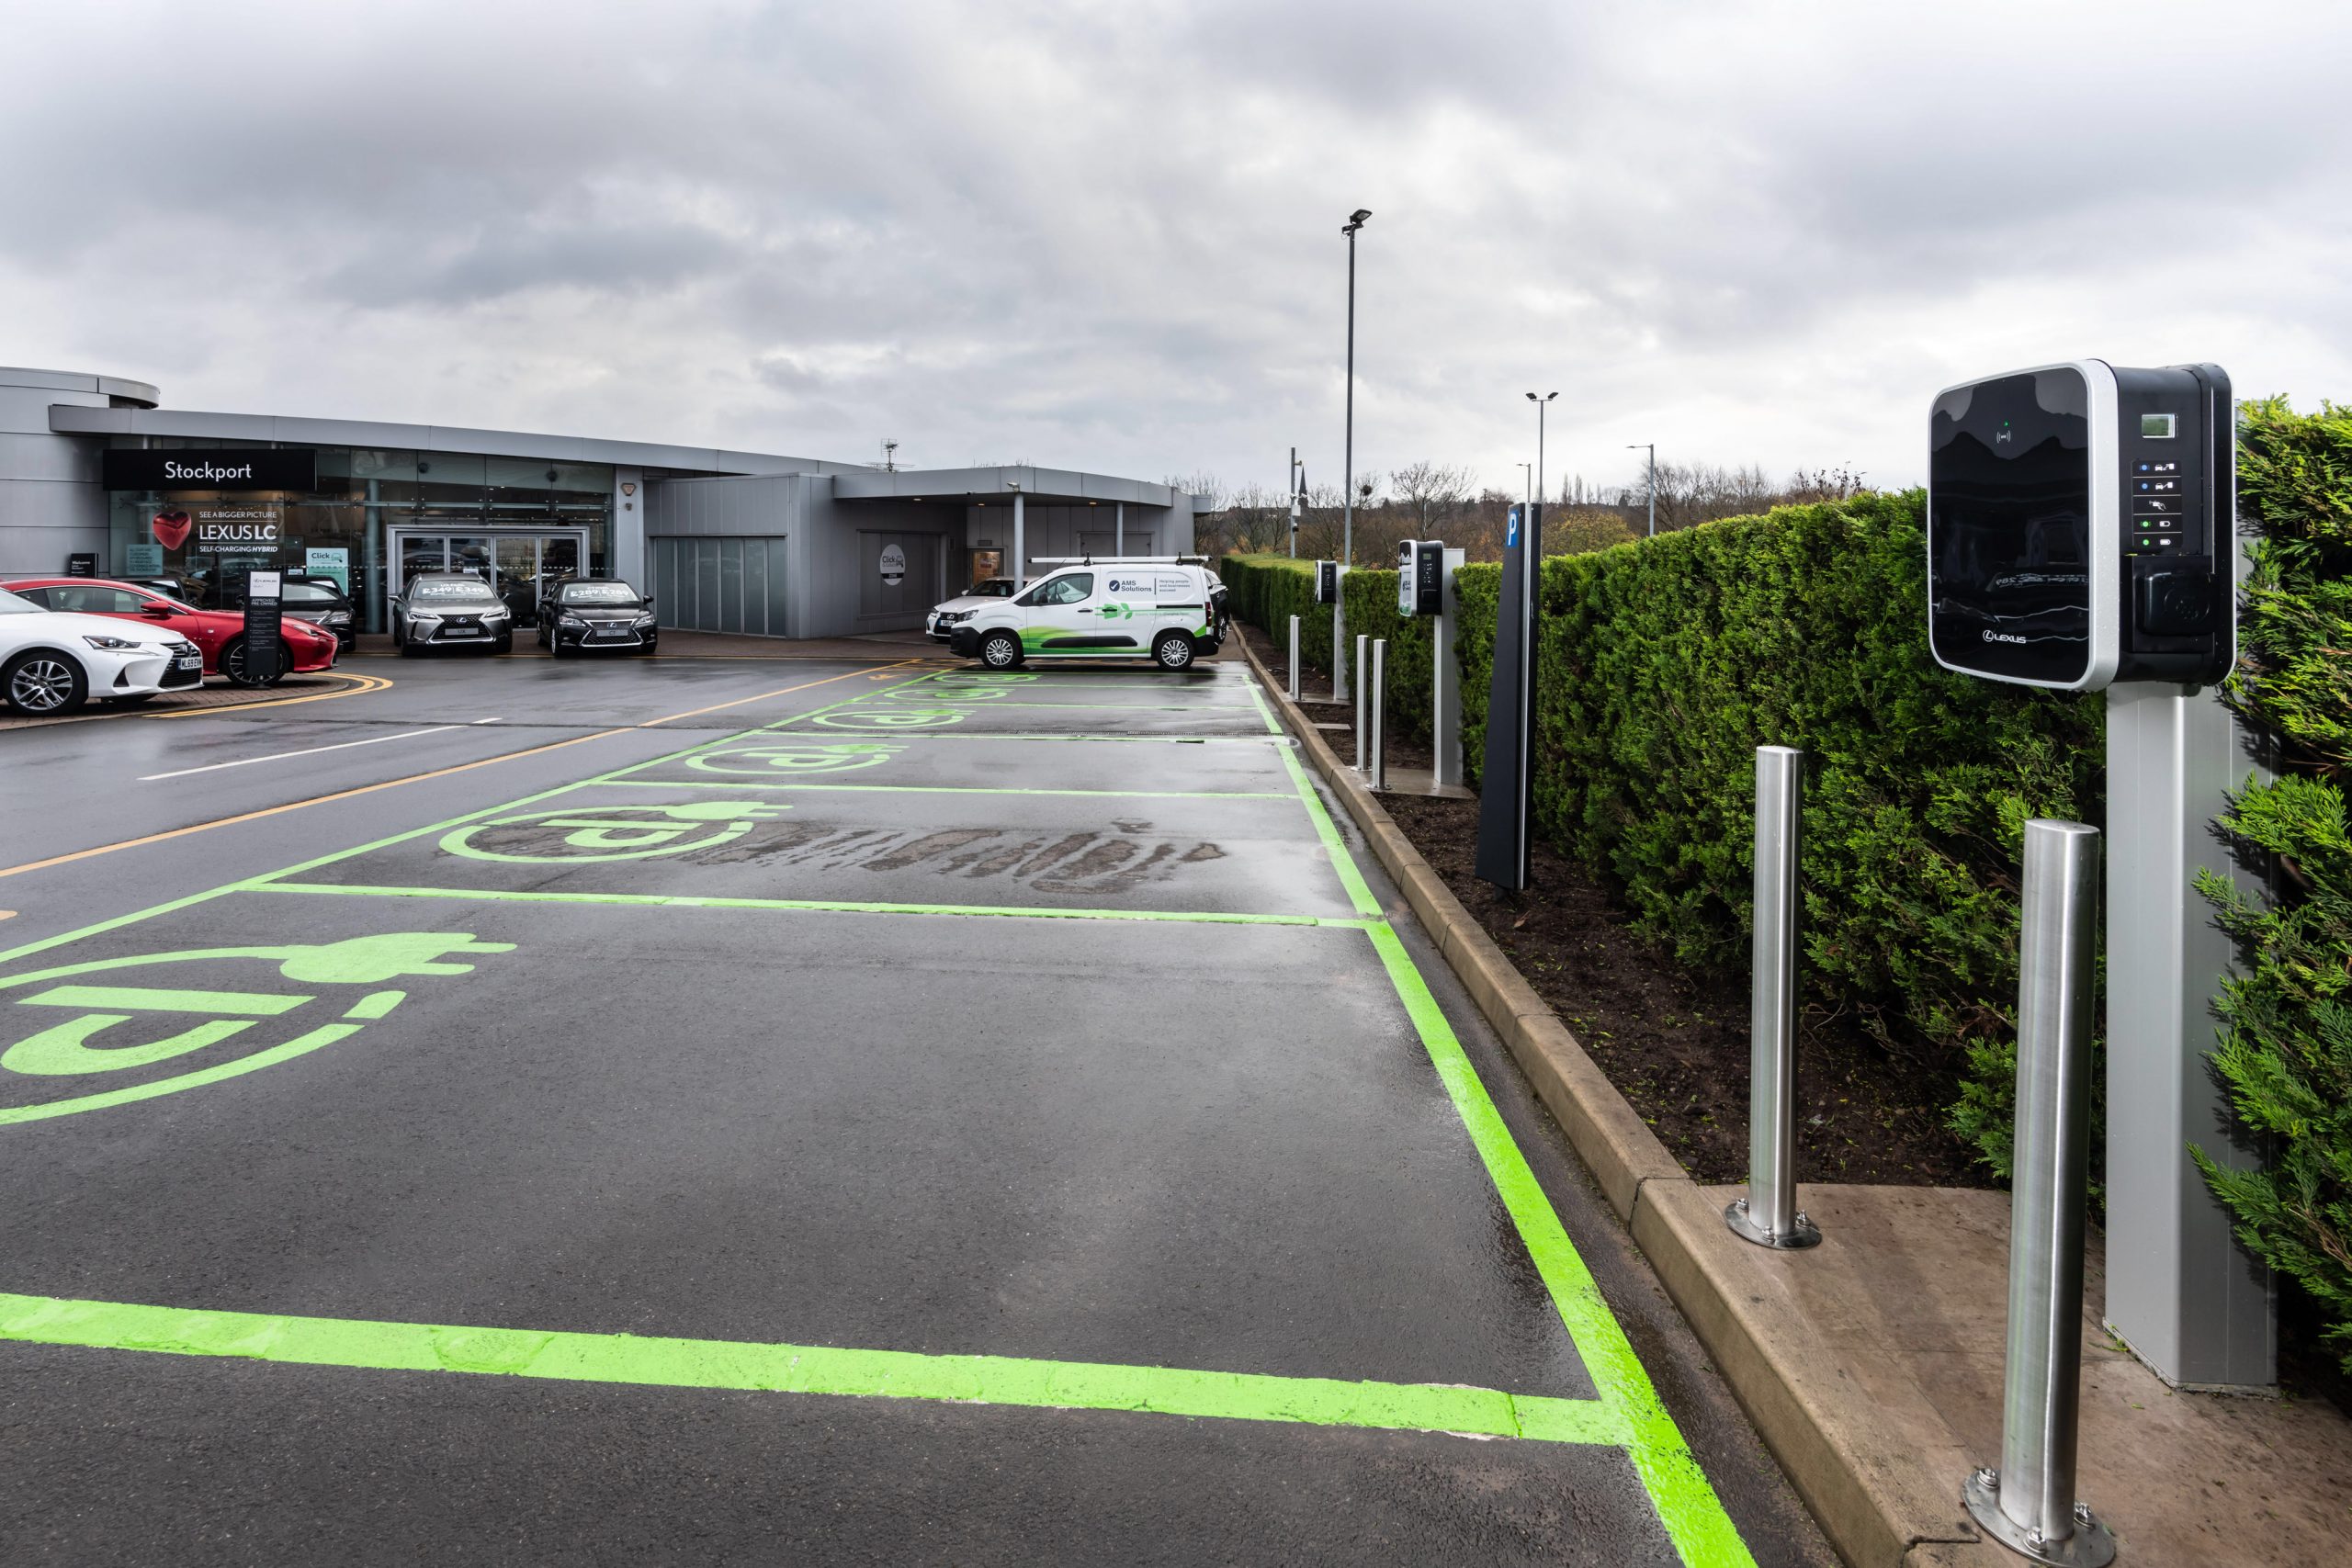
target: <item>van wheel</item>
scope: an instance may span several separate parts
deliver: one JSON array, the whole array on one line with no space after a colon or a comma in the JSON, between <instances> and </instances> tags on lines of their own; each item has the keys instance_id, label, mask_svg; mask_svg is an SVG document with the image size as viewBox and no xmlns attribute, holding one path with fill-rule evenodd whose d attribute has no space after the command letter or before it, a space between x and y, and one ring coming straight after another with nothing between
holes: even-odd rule
<instances>
[{"instance_id":1,"label":"van wheel","mask_svg":"<svg viewBox=\"0 0 2352 1568\"><path fill-rule=\"evenodd\" d=\"M1195 653L1193 639L1186 633L1171 631L1161 635L1154 643L1154 659L1161 668L1172 671L1188 670L1193 661Z\"/></svg>"},{"instance_id":2,"label":"van wheel","mask_svg":"<svg viewBox=\"0 0 2352 1568\"><path fill-rule=\"evenodd\" d=\"M1017 667L1023 660L1023 651L1020 639L1009 631L999 630L989 633L981 638L978 650L978 658L983 664L993 670L1008 670Z\"/></svg>"}]
</instances>

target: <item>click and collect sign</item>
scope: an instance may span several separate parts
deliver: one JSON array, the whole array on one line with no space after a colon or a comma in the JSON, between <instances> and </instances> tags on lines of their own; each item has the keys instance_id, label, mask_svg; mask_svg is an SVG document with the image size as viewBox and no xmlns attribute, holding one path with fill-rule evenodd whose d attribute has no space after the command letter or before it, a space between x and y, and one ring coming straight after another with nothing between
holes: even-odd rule
<instances>
[{"instance_id":1,"label":"click and collect sign","mask_svg":"<svg viewBox=\"0 0 2352 1568\"><path fill-rule=\"evenodd\" d=\"M194 449L163 450L109 449L102 454L102 478L108 490L201 491L311 491L316 489L316 453L310 449Z\"/></svg>"}]
</instances>

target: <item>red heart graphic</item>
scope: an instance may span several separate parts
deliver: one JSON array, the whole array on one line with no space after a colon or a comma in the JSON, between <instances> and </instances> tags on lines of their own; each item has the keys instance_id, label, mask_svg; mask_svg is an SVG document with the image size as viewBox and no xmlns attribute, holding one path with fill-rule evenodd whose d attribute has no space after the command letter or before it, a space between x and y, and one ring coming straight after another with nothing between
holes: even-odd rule
<instances>
[{"instance_id":1,"label":"red heart graphic","mask_svg":"<svg viewBox=\"0 0 2352 1568\"><path fill-rule=\"evenodd\" d=\"M177 550L186 541L192 527L192 520L185 511L175 510L157 513L151 521L151 530L155 540L166 550Z\"/></svg>"}]
</instances>

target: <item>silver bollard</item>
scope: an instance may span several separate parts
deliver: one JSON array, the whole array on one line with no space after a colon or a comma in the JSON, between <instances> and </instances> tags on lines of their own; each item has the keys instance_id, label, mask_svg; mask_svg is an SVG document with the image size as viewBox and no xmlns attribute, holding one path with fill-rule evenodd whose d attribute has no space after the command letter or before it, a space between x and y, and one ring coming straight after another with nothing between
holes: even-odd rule
<instances>
[{"instance_id":1,"label":"silver bollard","mask_svg":"<svg viewBox=\"0 0 2352 1568\"><path fill-rule=\"evenodd\" d=\"M1368 635L1358 635L1355 640L1353 727L1355 748L1354 769L1361 773L1365 770L1367 761L1366 728L1367 724L1365 678L1371 639Z\"/></svg>"},{"instance_id":2,"label":"silver bollard","mask_svg":"<svg viewBox=\"0 0 2352 1568\"><path fill-rule=\"evenodd\" d=\"M1301 654L1301 617L1293 615L1289 619L1288 678L1287 695L1289 700L1295 704L1300 700L1302 692Z\"/></svg>"},{"instance_id":3,"label":"silver bollard","mask_svg":"<svg viewBox=\"0 0 2352 1568\"><path fill-rule=\"evenodd\" d=\"M1375 791L1385 790L1385 661L1386 639L1374 639L1371 645L1370 714L1370 787Z\"/></svg>"},{"instance_id":4,"label":"silver bollard","mask_svg":"<svg viewBox=\"0 0 2352 1568\"><path fill-rule=\"evenodd\" d=\"M1802 752L1785 746L1758 747L1756 760L1753 895L1749 1193L1725 1209L1726 1223L1736 1235L1758 1245L1778 1249L1807 1248L1820 1243L1820 1231L1795 1205L1795 1044L1799 993Z\"/></svg>"},{"instance_id":5,"label":"silver bollard","mask_svg":"<svg viewBox=\"0 0 2352 1568\"><path fill-rule=\"evenodd\" d=\"M2068 821L2033 820L2025 829L2019 968L2018 1075L2001 1467L1978 1469L1962 1484L1969 1516L1994 1540L2035 1562L2064 1568L2100 1568L2116 1558L2116 1540L2075 1496L2079 1397L2088 1100L2100 848L2098 829Z\"/></svg>"}]
</instances>

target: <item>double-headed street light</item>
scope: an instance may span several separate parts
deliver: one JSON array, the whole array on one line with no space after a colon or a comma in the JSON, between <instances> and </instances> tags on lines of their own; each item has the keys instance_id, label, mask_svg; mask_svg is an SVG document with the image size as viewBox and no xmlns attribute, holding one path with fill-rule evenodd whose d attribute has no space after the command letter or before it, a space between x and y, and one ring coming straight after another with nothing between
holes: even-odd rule
<instances>
[{"instance_id":1,"label":"double-headed street light","mask_svg":"<svg viewBox=\"0 0 2352 1568\"><path fill-rule=\"evenodd\" d=\"M1360 209L1351 213L1342 231L1349 242L1348 283L1346 402L1344 449L1343 563L1351 567L1352 509L1355 496L1352 477L1352 404L1355 295L1355 243L1357 233L1372 215L1371 210Z\"/></svg>"},{"instance_id":2,"label":"double-headed street light","mask_svg":"<svg viewBox=\"0 0 2352 1568\"><path fill-rule=\"evenodd\" d=\"M1544 394L1540 397L1533 390L1524 394L1528 400L1537 405L1539 416L1539 446L1533 479L1533 490L1540 492L1544 487L1544 427L1545 412L1549 402L1558 396L1556 391Z\"/></svg>"},{"instance_id":3,"label":"double-headed street light","mask_svg":"<svg viewBox=\"0 0 2352 1568\"><path fill-rule=\"evenodd\" d=\"M1655 447L1653 444L1628 444L1627 449L1645 449L1648 455L1648 536L1654 538L1656 535L1656 513L1657 484Z\"/></svg>"}]
</instances>

